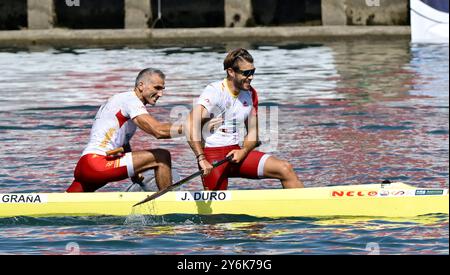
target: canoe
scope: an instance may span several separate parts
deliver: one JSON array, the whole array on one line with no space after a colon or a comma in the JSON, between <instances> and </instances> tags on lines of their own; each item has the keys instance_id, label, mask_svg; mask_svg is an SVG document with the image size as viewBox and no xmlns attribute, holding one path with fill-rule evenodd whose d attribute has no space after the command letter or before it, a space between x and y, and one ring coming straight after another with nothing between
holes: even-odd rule
<instances>
[{"instance_id":1,"label":"canoe","mask_svg":"<svg viewBox=\"0 0 450 275\"><path fill-rule=\"evenodd\" d=\"M373 184L318 187L298 189L231 190L227 191L176 191L170 192L156 199L133 208L132 206L153 193L149 192L107 192L85 193L30 193L0 194L0 217L15 217L20 216L43 217L68 216L96 216L100 215L127 216L131 214L154 215L182 214L199 215L208 215L223 214L273 218L290 217L313 217L336 216L371 217L410 217L436 213L449 214L449 202L448 189L436 188L418 188L399 182L387 184Z\"/></svg>"}]
</instances>

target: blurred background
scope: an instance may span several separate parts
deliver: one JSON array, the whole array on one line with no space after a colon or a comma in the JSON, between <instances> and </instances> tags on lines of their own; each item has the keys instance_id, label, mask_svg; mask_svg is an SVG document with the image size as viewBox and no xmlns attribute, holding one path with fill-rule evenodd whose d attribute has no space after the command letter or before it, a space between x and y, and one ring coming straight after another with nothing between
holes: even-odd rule
<instances>
[{"instance_id":1,"label":"blurred background","mask_svg":"<svg viewBox=\"0 0 450 275\"><path fill-rule=\"evenodd\" d=\"M274 26L348 25L410 25L409 0L249 0L191 0L187 1L171 0L44 0L0 0L0 30L37 29L55 27L77 29L105 29L146 27L165 28L231 27Z\"/></svg>"}]
</instances>

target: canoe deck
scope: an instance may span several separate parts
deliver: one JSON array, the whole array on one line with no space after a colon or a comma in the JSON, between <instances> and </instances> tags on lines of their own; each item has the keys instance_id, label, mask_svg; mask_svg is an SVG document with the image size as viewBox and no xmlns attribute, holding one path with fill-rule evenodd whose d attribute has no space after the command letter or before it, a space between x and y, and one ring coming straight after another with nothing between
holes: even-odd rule
<instances>
[{"instance_id":1,"label":"canoe deck","mask_svg":"<svg viewBox=\"0 0 450 275\"><path fill-rule=\"evenodd\" d=\"M218 191L180 191L170 192L154 200L134 208L131 206L153 193L135 192L60 193L8 194L0 194L0 217L28 216L39 217L64 216L96 216L100 215L127 216L131 214L156 215L179 214L205 215L218 214L245 215L270 218L291 217L353 216L364 217L409 217L437 213L449 214L449 202L448 189L430 188L416 188L406 184L398 182L389 184L376 184L337 186L294 189L242 190Z\"/></svg>"}]
</instances>

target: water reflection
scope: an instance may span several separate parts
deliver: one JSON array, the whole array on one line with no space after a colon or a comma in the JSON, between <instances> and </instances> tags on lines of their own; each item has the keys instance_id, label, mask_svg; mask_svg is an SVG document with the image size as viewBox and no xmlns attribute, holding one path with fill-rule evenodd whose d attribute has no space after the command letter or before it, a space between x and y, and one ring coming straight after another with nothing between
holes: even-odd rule
<instances>
[{"instance_id":1,"label":"water reflection","mask_svg":"<svg viewBox=\"0 0 450 275\"><path fill-rule=\"evenodd\" d=\"M9 218L0 220L1 229L0 238L4 252L13 251L17 254L67 254L67 243L74 243L78 245L81 254L260 254L368 254L367 244L378 244L381 254L444 254L448 252L448 215L428 215L410 219L391 218L387 219L367 218L352 218L332 217L317 219L308 218L278 219L257 219L249 217L228 217L229 222L223 217L189 217L181 215L171 215L162 220L149 217L146 224L124 224L123 218L111 217L33 218ZM10 222L16 225L10 228Z\"/></svg>"}]
</instances>

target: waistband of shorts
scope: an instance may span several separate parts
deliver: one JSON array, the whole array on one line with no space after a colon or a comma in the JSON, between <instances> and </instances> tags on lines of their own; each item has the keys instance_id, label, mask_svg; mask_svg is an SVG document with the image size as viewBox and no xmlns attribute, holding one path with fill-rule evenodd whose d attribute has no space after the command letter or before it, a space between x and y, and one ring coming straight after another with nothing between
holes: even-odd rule
<instances>
[{"instance_id":1,"label":"waistband of shorts","mask_svg":"<svg viewBox=\"0 0 450 275\"><path fill-rule=\"evenodd\" d=\"M236 149L241 149L241 147L240 146L236 144L237 145L232 145L220 147L206 147L204 148L204 152L213 152L230 151Z\"/></svg>"},{"instance_id":2,"label":"waistband of shorts","mask_svg":"<svg viewBox=\"0 0 450 275\"><path fill-rule=\"evenodd\" d=\"M82 152L82 156L87 155L97 155L106 156L106 151L91 149L89 150L85 150Z\"/></svg>"},{"instance_id":3,"label":"waistband of shorts","mask_svg":"<svg viewBox=\"0 0 450 275\"><path fill-rule=\"evenodd\" d=\"M92 153L87 153L89 154L85 154L80 157L83 158L90 158L88 159L95 158L102 158L106 159L108 156L100 154Z\"/></svg>"}]
</instances>

